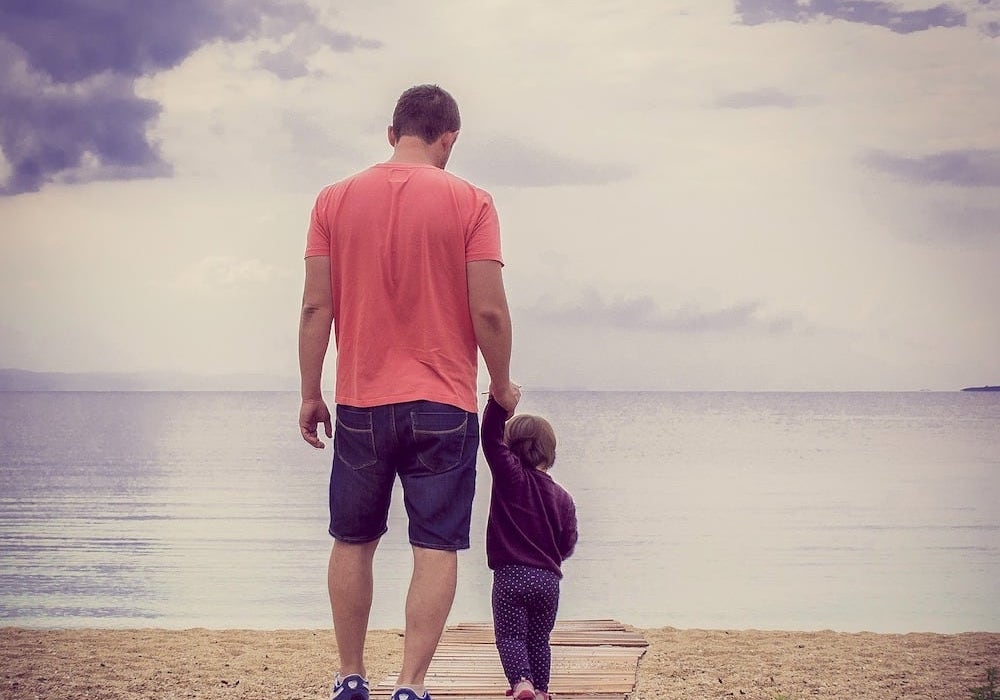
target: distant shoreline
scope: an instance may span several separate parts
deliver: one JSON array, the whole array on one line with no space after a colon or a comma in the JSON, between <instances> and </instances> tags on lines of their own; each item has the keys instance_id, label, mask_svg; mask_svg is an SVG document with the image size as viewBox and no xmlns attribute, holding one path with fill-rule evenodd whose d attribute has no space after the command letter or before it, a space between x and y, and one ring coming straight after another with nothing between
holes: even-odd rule
<instances>
[{"instance_id":1,"label":"distant shoreline","mask_svg":"<svg viewBox=\"0 0 1000 700\"><path fill-rule=\"evenodd\" d=\"M257 392L298 393L298 378L283 375L241 373L210 375L164 372L137 372L127 373L105 372L39 372L9 368L0 370L0 393L61 392L126 393L252 393ZM525 392L610 393L669 393L692 394L709 393L760 394L919 393L987 392L1000 391L1000 386L969 387L961 389L751 389L647 389L625 388L613 389L572 386L562 387L529 385Z\"/></svg>"},{"instance_id":2,"label":"distant shoreline","mask_svg":"<svg viewBox=\"0 0 1000 700\"><path fill-rule=\"evenodd\" d=\"M15 369L0 369L0 392L262 392L297 392L298 380L292 377L280 375L241 373L211 375L165 372L143 372L121 373L109 372L77 373L39 372Z\"/></svg>"}]
</instances>

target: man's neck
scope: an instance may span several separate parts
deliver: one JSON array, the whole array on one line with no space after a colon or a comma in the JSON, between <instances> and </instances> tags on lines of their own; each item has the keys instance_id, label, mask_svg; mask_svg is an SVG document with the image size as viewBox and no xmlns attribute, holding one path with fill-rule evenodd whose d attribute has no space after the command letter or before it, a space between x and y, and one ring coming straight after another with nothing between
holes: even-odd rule
<instances>
[{"instance_id":1,"label":"man's neck","mask_svg":"<svg viewBox=\"0 0 1000 700\"><path fill-rule=\"evenodd\" d=\"M427 144L418 137L405 136L399 139L394 147L392 157L387 162L432 165L436 167L441 167L438 163L439 155L432 145Z\"/></svg>"}]
</instances>

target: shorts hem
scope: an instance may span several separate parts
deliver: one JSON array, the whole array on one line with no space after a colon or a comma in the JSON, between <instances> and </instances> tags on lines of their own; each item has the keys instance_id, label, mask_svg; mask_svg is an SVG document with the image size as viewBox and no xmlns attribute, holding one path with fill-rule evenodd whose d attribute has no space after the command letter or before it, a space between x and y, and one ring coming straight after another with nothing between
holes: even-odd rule
<instances>
[{"instance_id":1,"label":"shorts hem","mask_svg":"<svg viewBox=\"0 0 1000 700\"><path fill-rule=\"evenodd\" d=\"M454 545L450 544L426 543L410 540L410 545L421 548L442 551L458 551L470 549L470 544L468 543Z\"/></svg>"},{"instance_id":2,"label":"shorts hem","mask_svg":"<svg viewBox=\"0 0 1000 700\"><path fill-rule=\"evenodd\" d=\"M374 536L367 536L353 537L339 536L330 529L328 527L328 534L334 539L349 544L366 544L380 539L388 530L387 528L380 533Z\"/></svg>"}]
</instances>

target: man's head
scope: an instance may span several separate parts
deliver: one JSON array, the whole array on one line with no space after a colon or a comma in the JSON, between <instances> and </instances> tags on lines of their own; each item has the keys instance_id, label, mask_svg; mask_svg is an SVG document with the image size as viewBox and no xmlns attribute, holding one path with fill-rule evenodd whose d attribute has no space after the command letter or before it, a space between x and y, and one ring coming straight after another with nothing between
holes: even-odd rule
<instances>
[{"instance_id":1,"label":"man's head","mask_svg":"<svg viewBox=\"0 0 1000 700\"><path fill-rule=\"evenodd\" d=\"M399 152L401 143L405 144L407 153L423 153L422 159L427 159L438 167L445 168L461 124L457 103L449 93L436 85L425 84L408 88L398 99L388 131L389 143Z\"/></svg>"},{"instance_id":2,"label":"man's head","mask_svg":"<svg viewBox=\"0 0 1000 700\"><path fill-rule=\"evenodd\" d=\"M403 92L397 102L393 115L392 128L397 138L404 136L417 136L430 145L446 132L457 132L461 125L457 103L448 92L436 85L425 84L412 87Z\"/></svg>"}]
</instances>

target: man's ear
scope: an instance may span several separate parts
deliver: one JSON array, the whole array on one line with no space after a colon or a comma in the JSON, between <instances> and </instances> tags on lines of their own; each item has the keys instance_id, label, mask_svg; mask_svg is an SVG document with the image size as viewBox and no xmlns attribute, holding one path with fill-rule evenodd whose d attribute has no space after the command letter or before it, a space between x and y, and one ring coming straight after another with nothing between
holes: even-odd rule
<instances>
[{"instance_id":1,"label":"man's ear","mask_svg":"<svg viewBox=\"0 0 1000 700\"><path fill-rule=\"evenodd\" d=\"M447 131L442 134L438 141L440 145L443 158L441 167L444 168L450 156L454 145L457 139L459 132L457 131Z\"/></svg>"},{"instance_id":2,"label":"man's ear","mask_svg":"<svg viewBox=\"0 0 1000 700\"><path fill-rule=\"evenodd\" d=\"M396 134L392 125L387 126L387 138L388 142L391 147L395 147L398 141L398 137Z\"/></svg>"}]
</instances>

